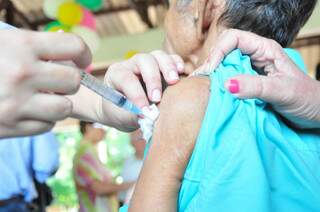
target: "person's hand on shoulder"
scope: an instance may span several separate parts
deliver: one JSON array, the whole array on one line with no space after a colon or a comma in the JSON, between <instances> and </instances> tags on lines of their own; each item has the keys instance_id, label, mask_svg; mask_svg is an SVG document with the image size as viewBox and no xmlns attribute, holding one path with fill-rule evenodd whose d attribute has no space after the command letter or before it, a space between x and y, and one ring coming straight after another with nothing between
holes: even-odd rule
<instances>
[{"instance_id":1,"label":"person's hand on shoulder","mask_svg":"<svg viewBox=\"0 0 320 212\"><path fill-rule=\"evenodd\" d=\"M207 62L201 67L197 71L213 70L219 65L226 55L236 48L240 49L242 53L249 55L254 66L264 71L266 76L257 75L259 76L240 75L228 80L225 84L226 88L234 95L242 99L251 98L258 98L271 103L274 109L296 126L302 128L320 128L320 96L318 92L320 92L320 83L302 72L286 54L281 46L276 42L249 32L232 29L226 31L220 35L216 45L213 49Z\"/></svg>"},{"instance_id":2,"label":"person's hand on shoulder","mask_svg":"<svg viewBox=\"0 0 320 212\"><path fill-rule=\"evenodd\" d=\"M35 32L20 30L13 30L0 30L0 68L1 72L0 83L0 137L7 137L37 134L51 129L56 121L64 119L70 115L72 110L72 104L70 100L62 95L72 94L76 92L80 85L80 74L78 68L84 68L91 63L91 54L89 50L82 40L78 37L70 34L62 33L55 33ZM73 61L78 67L73 67L47 62L48 61L60 61L65 60Z\"/></svg>"}]
</instances>

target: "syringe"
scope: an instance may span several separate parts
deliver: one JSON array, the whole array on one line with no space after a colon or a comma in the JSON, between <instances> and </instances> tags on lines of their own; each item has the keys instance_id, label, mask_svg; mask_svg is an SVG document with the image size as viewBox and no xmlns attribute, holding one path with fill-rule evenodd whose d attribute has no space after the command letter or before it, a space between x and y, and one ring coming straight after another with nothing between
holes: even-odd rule
<instances>
[{"instance_id":1,"label":"syringe","mask_svg":"<svg viewBox=\"0 0 320 212\"><path fill-rule=\"evenodd\" d=\"M81 73L81 84L93 91L105 99L111 102L117 106L133 113L137 115L142 115L142 111L130 101L123 95L117 91L107 86L90 74L86 73L85 71L81 70L80 75Z\"/></svg>"},{"instance_id":2,"label":"syringe","mask_svg":"<svg viewBox=\"0 0 320 212\"><path fill-rule=\"evenodd\" d=\"M111 102L115 105L137 115L142 115L142 111L124 96L115 90L107 86L91 75L82 70L80 70L81 78L81 84L85 86L99 95L105 99ZM17 29L13 26L0 22L0 29Z\"/></svg>"}]
</instances>

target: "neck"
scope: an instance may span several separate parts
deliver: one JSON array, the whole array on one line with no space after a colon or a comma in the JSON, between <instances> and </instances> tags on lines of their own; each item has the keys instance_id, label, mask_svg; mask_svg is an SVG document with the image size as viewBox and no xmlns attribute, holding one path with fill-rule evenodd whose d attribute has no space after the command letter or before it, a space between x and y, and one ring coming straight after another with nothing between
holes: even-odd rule
<instances>
[{"instance_id":1,"label":"neck","mask_svg":"<svg viewBox=\"0 0 320 212\"><path fill-rule=\"evenodd\" d=\"M203 43L201 48L199 48L199 50L193 53L189 58L189 62L187 62L186 69L186 74L190 74L202 65L203 65L208 58L212 49L215 45L218 38L220 34L224 29L223 27L218 27L218 29L215 25L215 27L211 27L207 33L206 33L204 42Z\"/></svg>"},{"instance_id":2,"label":"neck","mask_svg":"<svg viewBox=\"0 0 320 212\"><path fill-rule=\"evenodd\" d=\"M215 26L214 27L210 27L210 28L206 36L206 39L203 45L202 51L200 52L199 59L197 65L197 67L201 66L209 57L212 50L216 44L217 41L219 36L225 29L224 27L218 26L219 27Z\"/></svg>"}]
</instances>

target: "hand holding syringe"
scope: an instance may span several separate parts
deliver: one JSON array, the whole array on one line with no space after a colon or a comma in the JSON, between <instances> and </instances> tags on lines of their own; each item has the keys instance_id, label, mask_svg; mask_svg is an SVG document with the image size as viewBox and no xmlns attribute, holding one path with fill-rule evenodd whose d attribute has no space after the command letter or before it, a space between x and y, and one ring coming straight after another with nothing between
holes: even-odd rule
<instances>
[{"instance_id":1,"label":"hand holding syringe","mask_svg":"<svg viewBox=\"0 0 320 212\"><path fill-rule=\"evenodd\" d=\"M120 107L137 115L142 115L142 111L125 97L125 96L113 89L104 84L100 81L91 75L82 70L81 71L81 84L85 86L99 95L105 99L111 102L117 106Z\"/></svg>"},{"instance_id":2,"label":"hand holding syringe","mask_svg":"<svg viewBox=\"0 0 320 212\"><path fill-rule=\"evenodd\" d=\"M108 101L119 107L124 109L137 115L142 115L142 111L125 97L125 96L113 89L104 84L97 79L91 75L82 70L80 70L81 78L81 84L85 86ZM10 25L6 25L7 27L5 28L10 29L16 29L16 28ZM58 32L62 32L64 31L60 31Z\"/></svg>"}]
</instances>

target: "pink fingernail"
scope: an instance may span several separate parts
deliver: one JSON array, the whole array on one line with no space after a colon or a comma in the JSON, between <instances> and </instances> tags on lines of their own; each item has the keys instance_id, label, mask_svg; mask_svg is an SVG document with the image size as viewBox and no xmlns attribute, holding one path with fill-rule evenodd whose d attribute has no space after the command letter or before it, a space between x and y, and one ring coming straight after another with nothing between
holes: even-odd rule
<instances>
[{"instance_id":1,"label":"pink fingernail","mask_svg":"<svg viewBox=\"0 0 320 212\"><path fill-rule=\"evenodd\" d=\"M231 80L230 80L228 84L228 88L230 92L230 93L235 94L239 93L240 89L239 81L234 79L233 79Z\"/></svg>"}]
</instances>

